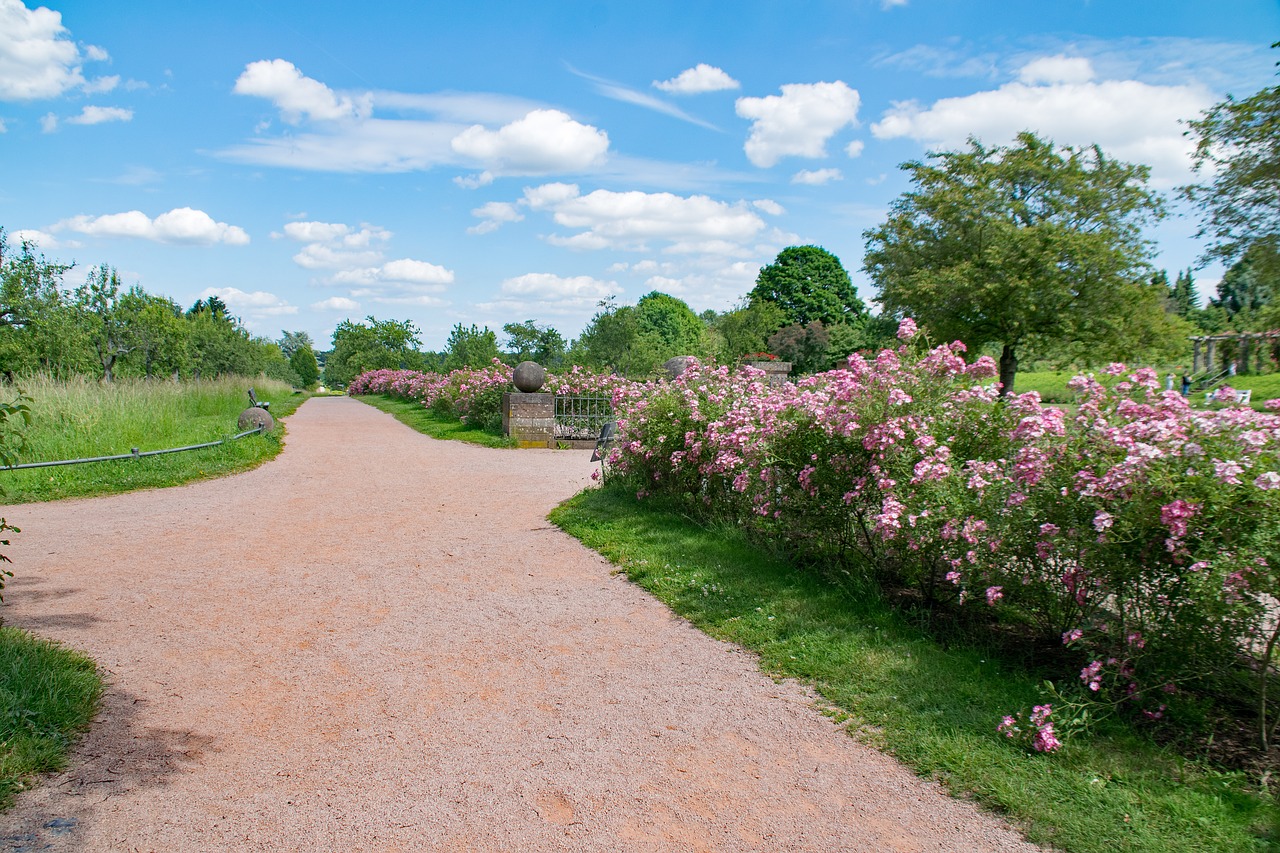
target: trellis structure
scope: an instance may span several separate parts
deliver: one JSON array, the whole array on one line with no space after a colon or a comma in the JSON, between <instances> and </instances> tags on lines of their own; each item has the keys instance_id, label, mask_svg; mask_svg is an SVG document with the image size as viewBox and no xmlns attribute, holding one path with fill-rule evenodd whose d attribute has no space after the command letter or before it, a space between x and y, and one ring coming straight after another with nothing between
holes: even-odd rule
<instances>
[{"instance_id":1,"label":"trellis structure","mask_svg":"<svg viewBox=\"0 0 1280 853\"><path fill-rule=\"evenodd\" d=\"M1235 332L1191 337L1193 348L1192 374L1217 370L1228 370L1230 365L1235 364L1238 373L1262 372L1265 360L1273 356L1275 348L1280 342L1280 329L1267 332ZM1219 365L1215 361L1215 349L1220 353L1225 343L1235 343L1235 352ZM1251 358L1254 362L1254 370L1250 370Z\"/></svg>"}]
</instances>

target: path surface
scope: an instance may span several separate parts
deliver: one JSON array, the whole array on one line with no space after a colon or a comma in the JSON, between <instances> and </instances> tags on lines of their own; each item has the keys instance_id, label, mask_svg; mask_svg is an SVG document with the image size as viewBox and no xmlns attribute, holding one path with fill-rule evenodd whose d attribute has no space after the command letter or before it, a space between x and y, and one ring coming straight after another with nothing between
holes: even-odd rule
<instances>
[{"instance_id":1,"label":"path surface","mask_svg":"<svg viewBox=\"0 0 1280 853\"><path fill-rule=\"evenodd\" d=\"M52 777L0 817L0 850L102 851L267 850L715 850L1034 851L1005 826L855 742L815 710L803 689L761 676L752 657L695 631L544 519L548 510L586 484L591 468L585 451L498 451L427 439L372 408L346 398L316 398L288 419L287 447L278 459L244 475L172 489L4 509L22 529L10 550L18 576L5 591L4 620L87 651L109 675L100 718L75 751L69 771Z\"/></svg>"}]
</instances>

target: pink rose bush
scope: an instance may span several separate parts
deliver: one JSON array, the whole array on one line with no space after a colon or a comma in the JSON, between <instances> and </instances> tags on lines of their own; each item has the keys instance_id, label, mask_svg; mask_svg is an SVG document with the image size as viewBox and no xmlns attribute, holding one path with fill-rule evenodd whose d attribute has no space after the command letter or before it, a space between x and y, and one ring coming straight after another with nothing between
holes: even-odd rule
<instances>
[{"instance_id":1,"label":"pink rose bush","mask_svg":"<svg viewBox=\"0 0 1280 853\"><path fill-rule=\"evenodd\" d=\"M914 326L904 324L900 346L870 358L852 355L844 368L770 388L761 371L696 365L677 380L614 391L621 437L609 461L639 493L682 501L702 513L729 520L808 559L832 561L898 588L909 587L936 607L975 607L1065 649L1076 663L1059 678L1098 700L1146 711L1170 685L1198 686L1227 673L1268 679L1280 636L1275 617L1280 591L1280 414L1241 408L1196 410L1179 393L1162 391L1155 371L1116 365L1072 381L1080 403L1074 412L1042 404L1035 392L1000 399L991 358L967 361L960 342L927 349ZM1048 750L1056 742L1051 729L1041 741Z\"/></svg>"}]
</instances>

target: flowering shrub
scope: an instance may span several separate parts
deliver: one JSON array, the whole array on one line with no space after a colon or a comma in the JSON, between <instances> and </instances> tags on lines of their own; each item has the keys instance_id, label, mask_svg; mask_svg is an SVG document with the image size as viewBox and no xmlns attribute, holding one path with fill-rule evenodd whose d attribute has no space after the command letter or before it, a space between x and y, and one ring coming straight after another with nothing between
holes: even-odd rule
<instances>
[{"instance_id":1,"label":"flowering shrub","mask_svg":"<svg viewBox=\"0 0 1280 853\"><path fill-rule=\"evenodd\" d=\"M1080 376L1071 383L1081 400L1075 413L1042 405L1035 392L999 399L992 359L965 362L962 343L925 349L912 322L902 323L899 347L874 357L851 356L846 367L771 389L759 371L695 366L674 382L614 391L622 437L610 460L641 494L667 494L814 558L837 559L893 585L911 587L933 605L975 609L1065 647L1077 664L1079 690L1086 696L1158 717L1170 692L1228 674L1250 676L1257 683L1263 738L1271 736L1267 688L1280 639L1277 560L1280 553L1280 415L1241 408L1196 411L1176 392L1161 392L1155 371L1112 365L1099 376Z\"/></svg>"}]
</instances>

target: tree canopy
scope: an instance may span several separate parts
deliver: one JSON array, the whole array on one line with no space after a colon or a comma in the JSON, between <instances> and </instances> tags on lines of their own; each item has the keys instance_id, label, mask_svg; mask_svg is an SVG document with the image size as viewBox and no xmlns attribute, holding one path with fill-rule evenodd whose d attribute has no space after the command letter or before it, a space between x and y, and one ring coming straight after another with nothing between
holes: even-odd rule
<instances>
[{"instance_id":1,"label":"tree canopy","mask_svg":"<svg viewBox=\"0 0 1280 853\"><path fill-rule=\"evenodd\" d=\"M784 313L786 323L804 326L814 321L829 326L862 318L866 313L866 307L858 297L847 272L835 255L817 246L807 245L782 249L773 263L761 268L749 298L752 303L769 302L777 305Z\"/></svg>"},{"instance_id":2,"label":"tree canopy","mask_svg":"<svg viewBox=\"0 0 1280 853\"><path fill-rule=\"evenodd\" d=\"M325 363L325 381L332 386L343 387L360 374L367 371L388 368L420 369L423 355L418 351L420 344L419 331L411 321L379 320L369 315L366 324L345 320L339 323L333 334L333 348Z\"/></svg>"},{"instance_id":3,"label":"tree canopy","mask_svg":"<svg viewBox=\"0 0 1280 853\"><path fill-rule=\"evenodd\" d=\"M868 244L863 266L880 291L879 301L888 315L910 315L941 340L961 339L973 349L989 344L1001 345L1000 376L1006 394L1013 389L1019 349L1034 344L1076 342L1101 352L1128 348L1136 337L1151 338L1152 331L1135 326L1163 322L1164 312L1147 310L1163 296L1149 283L1152 248L1142 229L1165 214L1161 199L1146 186L1148 167L1112 160L1099 147L1065 148L1025 131L1009 147L988 147L972 137L966 150L935 152L926 160L903 163L915 186L894 201L887 222L864 233Z\"/></svg>"},{"instance_id":4,"label":"tree canopy","mask_svg":"<svg viewBox=\"0 0 1280 853\"><path fill-rule=\"evenodd\" d=\"M1254 260L1270 266L1273 273L1280 265L1280 86L1271 86L1239 101L1230 96L1187 124L1196 143L1192 168L1206 180L1180 188L1184 196L1202 210L1202 222L1198 235L1212 240L1203 260L1219 260L1228 265L1240 261L1253 244L1262 244L1267 254ZM1271 46L1280 49L1280 41Z\"/></svg>"}]
</instances>

